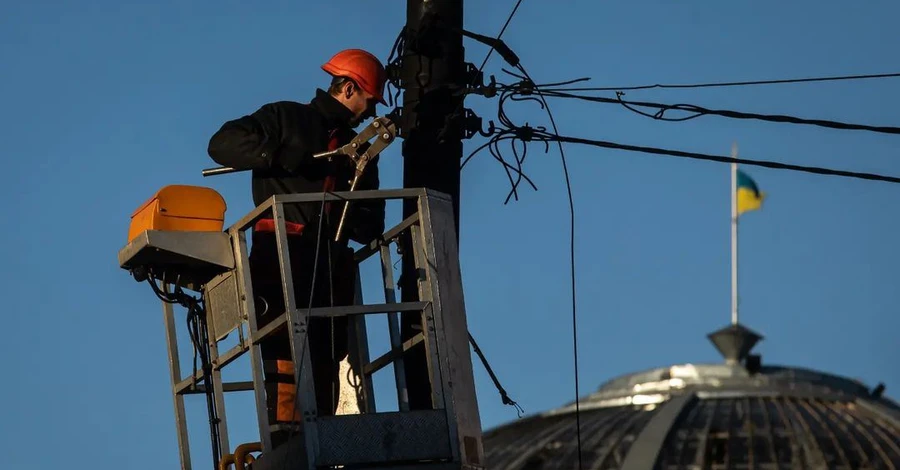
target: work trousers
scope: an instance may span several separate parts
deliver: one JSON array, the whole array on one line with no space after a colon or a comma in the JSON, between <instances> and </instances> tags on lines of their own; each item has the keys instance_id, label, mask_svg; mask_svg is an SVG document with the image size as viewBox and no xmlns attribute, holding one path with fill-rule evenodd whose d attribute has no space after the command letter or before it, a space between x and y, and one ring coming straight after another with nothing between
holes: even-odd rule
<instances>
[{"instance_id":1,"label":"work trousers","mask_svg":"<svg viewBox=\"0 0 900 470\"><path fill-rule=\"evenodd\" d=\"M337 245L324 235L320 242L319 259L314 286L313 277L316 242L315 232L306 229L302 235L288 235L288 244L296 304L302 316L310 305L310 292L313 292L312 307L351 305L354 300L356 272L352 249ZM312 370L301 370L302 375L313 373L318 416L334 415L338 404L340 362L348 353L348 317L324 318L309 318L307 342ZM267 405L270 424L300 421L298 401L294 382L289 331L293 327L289 324L260 343L265 375ZM252 236L252 245L249 257L258 328L263 327L285 311L285 306L275 234L255 231ZM287 436L283 433L275 433L272 437L274 446L280 444ZM303 350L298 347L298 361Z\"/></svg>"}]
</instances>

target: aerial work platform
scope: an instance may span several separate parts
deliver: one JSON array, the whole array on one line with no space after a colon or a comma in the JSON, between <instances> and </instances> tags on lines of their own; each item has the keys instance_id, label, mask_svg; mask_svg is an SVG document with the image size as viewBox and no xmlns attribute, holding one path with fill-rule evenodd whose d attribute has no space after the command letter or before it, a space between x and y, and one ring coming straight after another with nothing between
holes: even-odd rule
<instances>
[{"instance_id":1,"label":"aerial work platform","mask_svg":"<svg viewBox=\"0 0 900 470\"><path fill-rule=\"evenodd\" d=\"M192 469L184 404L185 394L207 393L214 434L218 435L216 468L254 469L374 468L385 469L484 469L480 419L476 399L451 199L441 193L421 189L275 195L227 229L168 226L158 231L152 223L129 234L129 243L119 251L119 264L140 281L149 280L163 303L181 468ZM376 200L416 199L417 211L371 243L354 252L356 264L377 255L381 258L384 303L364 303L359 277L355 305L309 309L294 296L284 207L291 204ZM350 362L361 379L358 414L318 416L306 333L309 317L349 317L351 335ZM299 421L289 426L293 438L273 450L271 433L285 428L269 422L260 341L289 326ZM250 275L247 232L260 218L274 218L286 311L259 329ZM201 320L208 356L208 368L186 376L181 372L174 303L180 303ZM253 391L260 436L259 441L231 448L226 414L224 394ZM419 343L424 345L431 385L432 409L409 410L403 367L404 355ZM417 302L396 302L391 245L408 236L412 248L401 255L413 257L419 274ZM372 374L393 363L399 411L376 412ZM387 314L391 350L371 360L364 317L377 314ZM252 381L231 383L222 381L222 370L249 351ZM401 342L398 312L420 312L423 328L414 338ZM220 353L220 342L236 334L238 344ZM201 294L193 301L184 289Z\"/></svg>"}]
</instances>

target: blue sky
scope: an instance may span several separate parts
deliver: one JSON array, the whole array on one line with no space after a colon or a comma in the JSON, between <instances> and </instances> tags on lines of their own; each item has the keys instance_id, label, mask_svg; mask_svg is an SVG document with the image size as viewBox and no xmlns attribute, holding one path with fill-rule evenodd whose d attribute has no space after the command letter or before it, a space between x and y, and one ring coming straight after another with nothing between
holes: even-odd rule
<instances>
[{"instance_id":1,"label":"blue sky","mask_svg":"<svg viewBox=\"0 0 900 470\"><path fill-rule=\"evenodd\" d=\"M9 225L0 235L7 334L0 347L6 385L0 388L0 450L11 469L45 469L61 467L74 455L89 457L98 469L178 467L160 308L149 290L117 267L116 252L125 244L130 212L161 186L175 183L213 186L228 199L228 224L251 208L247 174L203 179L199 170L213 165L204 152L209 137L222 123L275 100L307 101L328 79L317 67L339 48L364 46L385 59L404 18L404 2L156 2L5 2L0 9L0 138L5 145L1 215ZM728 166L568 145L577 216L578 289L581 395L620 373L676 363L720 361L704 335L728 323L730 303ZM590 75L597 86L744 80L895 71L897 3L783 2L558 2L525 0L504 38L539 83ZM741 320L767 337L758 347L764 362L809 367L887 385L887 395L898 397L897 283L900 186L745 167L769 197L762 211L747 214L741 221ZM568 267L568 213L559 156L532 148L526 169L540 191L524 190L520 202L502 205L508 188L502 168L485 153L466 167L463 177L461 258L470 328L512 397L532 413L551 408L574 399ZM709 117L682 123L656 122L609 105L553 101L562 134L725 155L736 140L744 157L900 175L896 136ZM628 92L629 98L882 125L899 125L898 79L747 88ZM514 1L467 2L466 29L496 35ZM483 424L488 428L517 418L513 409L502 405L481 365L475 365ZM254 440L255 426L247 394L228 399L233 444ZM188 399L196 467L209 466L203 399ZM401 186L400 145L388 149L381 160L383 187ZM546 123L539 109L531 105L514 108L513 120ZM468 102L484 118L496 118L496 102L476 97ZM467 41L467 59L479 65L487 49ZM496 55L485 70L505 80ZM381 396L389 398L387 374L378 381ZM378 302L373 278L366 292Z\"/></svg>"}]
</instances>

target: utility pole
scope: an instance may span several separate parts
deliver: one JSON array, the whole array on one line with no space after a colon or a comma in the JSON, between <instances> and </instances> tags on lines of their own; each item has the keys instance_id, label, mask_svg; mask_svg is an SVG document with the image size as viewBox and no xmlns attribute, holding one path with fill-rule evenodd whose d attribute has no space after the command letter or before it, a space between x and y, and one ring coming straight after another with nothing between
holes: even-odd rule
<instances>
[{"instance_id":1,"label":"utility pole","mask_svg":"<svg viewBox=\"0 0 900 470\"><path fill-rule=\"evenodd\" d=\"M454 218L458 241L459 226L460 167L462 156L462 120L449 117L462 111L461 101L465 95L455 94L465 83L466 64L464 60L463 37L459 32L463 27L463 0L407 0L407 36L400 75L403 91L401 130L403 138L404 175L403 180L404 187L422 187L448 194L453 200ZM432 408L429 378L422 344L407 353L405 367L410 409ZM418 301L416 268L412 256L403 256L400 284L402 301ZM421 316L416 313L404 313L401 322L401 336L405 342L421 330ZM415 201L405 201L403 211L405 217L416 212ZM412 248L408 238L403 245L408 254Z\"/></svg>"}]
</instances>

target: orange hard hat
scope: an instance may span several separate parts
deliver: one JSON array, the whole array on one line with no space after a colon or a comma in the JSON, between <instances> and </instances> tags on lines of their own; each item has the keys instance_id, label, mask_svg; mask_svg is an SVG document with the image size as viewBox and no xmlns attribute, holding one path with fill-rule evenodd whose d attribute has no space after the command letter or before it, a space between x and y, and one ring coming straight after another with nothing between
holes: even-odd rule
<instances>
[{"instance_id":1,"label":"orange hard hat","mask_svg":"<svg viewBox=\"0 0 900 470\"><path fill-rule=\"evenodd\" d=\"M372 54L360 49L347 49L337 53L326 63L321 68L333 76L349 78L359 85L363 90L377 98L381 104L386 104L383 94L386 78L385 66Z\"/></svg>"}]
</instances>

